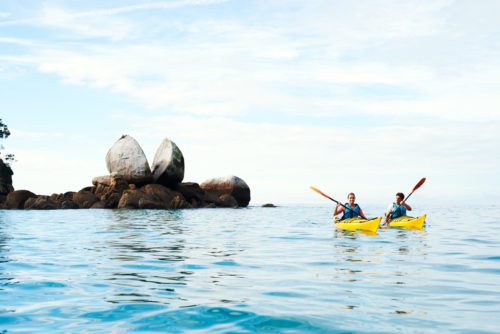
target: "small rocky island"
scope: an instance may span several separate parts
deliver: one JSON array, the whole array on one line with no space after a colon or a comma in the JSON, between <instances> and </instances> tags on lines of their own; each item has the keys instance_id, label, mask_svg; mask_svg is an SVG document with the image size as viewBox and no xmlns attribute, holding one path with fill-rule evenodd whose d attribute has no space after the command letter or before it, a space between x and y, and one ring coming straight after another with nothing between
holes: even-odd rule
<instances>
[{"instance_id":1,"label":"small rocky island","mask_svg":"<svg viewBox=\"0 0 500 334\"><path fill-rule=\"evenodd\" d=\"M65 193L48 195L39 195L27 190L14 190L12 183L13 170L0 159L0 209L102 209L106 208L115 209L167 209L212 208L221 207L230 208L247 207L250 201L250 190L246 182L236 176L230 176L210 179L200 184L192 182L182 182L184 178L184 157L178 146L166 137L162 142L156 152L151 169L145 154L137 141L129 135L123 135L109 150L105 158L109 175L94 177L91 185L78 191L69 191Z\"/></svg>"}]
</instances>

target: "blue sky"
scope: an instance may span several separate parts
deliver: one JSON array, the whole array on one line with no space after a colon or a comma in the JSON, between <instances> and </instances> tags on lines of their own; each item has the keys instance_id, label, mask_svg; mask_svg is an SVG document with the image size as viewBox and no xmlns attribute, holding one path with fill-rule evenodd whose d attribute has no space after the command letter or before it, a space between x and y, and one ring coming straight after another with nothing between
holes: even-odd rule
<instances>
[{"instance_id":1,"label":"blue sky","mask_svg":"<svg viewBox=\"0 0 500 334\"><path fill-rule=\"evenodd\" d=\"M198 181L234 173L250 184L254 203L324 203L306 187L314 185L340 199L353 190L361 202L387 202L397 190L407 192L423 175L430 179L414 200L459 203L471 201L496 202L500 197L494 184L499 184L500 102L500 24L497 18L499 1L229 1L219 0L129 1L1 1L0 5L0 117L11 127L12 135L3 145L17 156L13 186L47 194L77 189L89 184L93 176L107 174L103 156L122 133L134 136L142 145L150 161L164 136L178 143L186 158L186 181Z\"/></svg>"}]
</instances>

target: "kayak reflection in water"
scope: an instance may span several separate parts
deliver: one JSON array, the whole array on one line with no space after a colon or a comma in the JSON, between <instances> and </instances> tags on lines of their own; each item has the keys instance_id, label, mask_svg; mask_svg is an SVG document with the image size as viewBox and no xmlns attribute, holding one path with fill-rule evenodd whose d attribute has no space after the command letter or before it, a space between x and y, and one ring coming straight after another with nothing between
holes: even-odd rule
<instances>
[{"instance_id":1,"label":"kayak reflection in water","mask_svg":"<svg viewBox=\"0 0 500 334\"><path fill-rule=\"evenodd\" d=\"M409 205L405 203L404 199L405 197L403 193L399 192L396 195L396 200L394 203L390 204L387 210L386 217L386 222L387 222L392 219L407 215L407 211L411 211L412 209Z\"/></svg>"},{"instance_id":2,"label":"kayak reflection in water","mask_svg":"<svg viewBox=\"0 0 500 334\"><path fill-rule=\"evenodd\" d=\"M348 203L345 203L345 208L339 203L337 203L337 204L334 211L334 216L339 215L337 214L343 213L342 218L341 216L340 220L343 220L360 216L362 217L366 217L363 212L359 205L355 203L355 194L353 193L349 193L347 197L348 199Z\"/></svg>"}]
</instances>

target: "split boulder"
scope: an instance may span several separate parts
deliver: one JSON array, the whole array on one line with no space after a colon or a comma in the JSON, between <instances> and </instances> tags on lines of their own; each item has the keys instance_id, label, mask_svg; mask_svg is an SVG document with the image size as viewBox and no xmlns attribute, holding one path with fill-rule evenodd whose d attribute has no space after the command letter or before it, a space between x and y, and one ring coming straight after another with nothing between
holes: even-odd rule
<instances>
[{"instance_id":1,"label":"split boulder","mask_svg":"<svg viewBox=\"0 0 500 334\"><path fill-rule=\"evenodd\" d=\"M152 169L153 178L153 182L156 183L167 186L172 186L181 182L184 177L184 158L182 153L176 144L166 137L160 145L157 150L154 157Z\"/></svg>"},{"instance_id":2,"label":"split boulder","mask_svg":"<svg viewBox=\"0 0 500 334\"><path fill-rule=\"evenodd\" d=\"M151 171L146 157L138 142L132 137L128 135L123 135L109 150L106 156L106 164L109 172L113 175L118 175L130 183L145 184L150 182L152 178Z\"/></svg>"}]
</instances>

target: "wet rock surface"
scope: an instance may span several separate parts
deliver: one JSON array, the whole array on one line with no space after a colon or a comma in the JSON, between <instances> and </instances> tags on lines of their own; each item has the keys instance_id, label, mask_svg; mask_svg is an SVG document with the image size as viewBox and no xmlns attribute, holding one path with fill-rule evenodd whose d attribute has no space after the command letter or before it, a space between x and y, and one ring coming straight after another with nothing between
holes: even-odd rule
<instances>
[{"instance_id":1,"label":"wet rock surface","mask_svg":"<svg viewBox=\"0 0 500 334\"><path fill-rule=\"evenodd\" d=\"M200 185L201 188L207 192L214 193L220 196L225 195L231 195L237 202L239 207L245 207L249 205L250 199L250 189L246 182L240 178L236 176L226 176L228 177L215 178L207 180Z\"/></svg>"}]
</instances>

